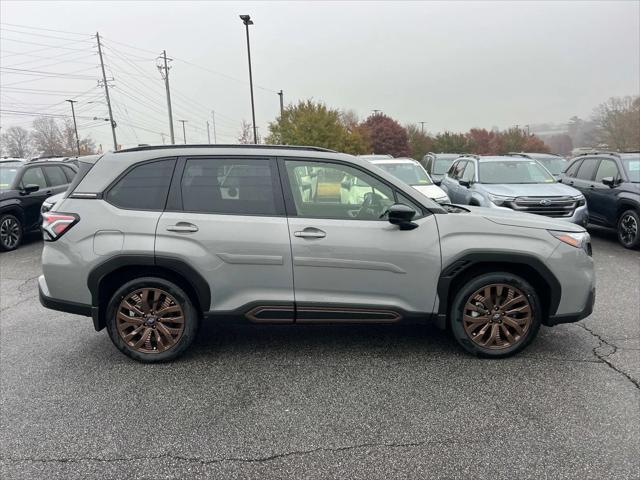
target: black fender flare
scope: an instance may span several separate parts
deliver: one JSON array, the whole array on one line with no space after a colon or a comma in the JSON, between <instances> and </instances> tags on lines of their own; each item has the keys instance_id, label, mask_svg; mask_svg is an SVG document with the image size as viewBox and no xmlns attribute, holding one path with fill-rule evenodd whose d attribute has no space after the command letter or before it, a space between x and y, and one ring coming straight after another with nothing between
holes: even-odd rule
<instances>
[{"instance_id":1,"label":"black fender flare","mask_svg":"<svg viewBox=\"0 0 640 480\"><path fill-rule=\"evenodd\" d=\"M561 297L561 285L557 278L541 260L535 256L523 253L515 253L478 250L474 250L465 253L461 256L456 258L443 267L437 285L437 291L439 302L437 317L438 327L445 328L450 306L449 302L450 290L455 280L460 278L476 266L483 264L496 264L498 269L506 264L518 267L524 266L534 270L547 285L549 293L547 315L552 317L557 311Z\"/></svg>"},{"instance_id":2,"label":"black fender flare","mask_svg":"<svg viewBox=\"0 0 640 480\"><path fill-rule=\"evenodd\" d=\"M189 264L183 260L175 257L167 256L132 254L124 254L111 257L93 268L89 274L87 280L87 285L91 293L93 307L99 307L100 285L101 281L109 274L123 267L160 267L176 274L184 279L191 287L196 295L201 309L204 313L209 310L211 301L211 292L207 281Z\"/></svg>"}]
</instances>

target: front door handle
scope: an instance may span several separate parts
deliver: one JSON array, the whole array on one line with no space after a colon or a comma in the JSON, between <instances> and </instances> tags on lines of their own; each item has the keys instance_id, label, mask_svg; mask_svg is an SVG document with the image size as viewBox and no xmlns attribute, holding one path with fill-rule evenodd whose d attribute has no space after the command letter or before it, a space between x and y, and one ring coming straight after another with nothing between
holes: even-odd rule
<instances>
[{"instance_id":1,"label":"front door handle","mask_svg":"<svg viewBox=\"0 0 640 480\"><path fill-rule=\"evenodd\" d=\"M319 229L308 227L301 231L294 232L294 237L305 238L317 238L317 239L326 237L326 233Z\"/></svg>"},{"instance_id":2,"label":"front door handle","mask_svg":"<svg viewBox=\"0 0 640 480\"><path fill-rule=\"evenodd\" d=\"M176 224L167 226L166 229L167 231L183 233L191 233L196 232L200 229L195 225L190 223L184 222L179 222Z\"/></svg>"}]
</instances>

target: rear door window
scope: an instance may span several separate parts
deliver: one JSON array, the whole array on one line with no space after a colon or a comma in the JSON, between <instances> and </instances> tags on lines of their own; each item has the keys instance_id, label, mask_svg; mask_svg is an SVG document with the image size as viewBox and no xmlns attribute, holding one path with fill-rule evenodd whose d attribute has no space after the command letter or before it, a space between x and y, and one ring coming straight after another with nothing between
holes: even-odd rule
<instances>
[{"instance_id":1,"label":"rear door window","mask_svg":"<svg viewBox=\"0 0 640 480\"><path fill-rule=\"evenodd\" d=\"M598 165L599 159L589 158L584 160L578 170L577 178L583 180L592 180L596 169Z\"/></svg>"},{"instance_id":2,"label":"rear door window","mask_svg":"<svg viewBox=\"0 0 640 480\"><path fill-rule=\"evenodd\" d=\"M119 208L137 210L163 210L165 205L175 163L174 159L167 159L147 163L136 166L127 172L107 193L105 198L110 203Z\"/></svg>"},{"instance_id":3,"label":"rear door window","mask_svg":"<svg viewBox=\"0 0 640 480\"><path fill-rule=\"evenodd\" d=\"M582 162L582 160L578 160L574 162L565 170L565 175L569 177L575 177L579 167Z\"/></svg>"},{"instance_id":4,"label":"rear door window","mask_svg":"<svg viewBox=\"0 0 640 480\"><path fill-rule=\"evenodd\" d=\"M187 159L181 182L181 189L183 208L186 211L219 214L258 215L277 216L282 210L282 194L273 161L266 159L229 159L208 158L204 159Z\"/></svg>"},{"instance_id":5,"label":"rear door window","mask_svg":"<svg viewBox=\"0 0 640 480\"><path fill-rule=\"evenodd\" d=\"M49 186L56 186L65 185L69 183L68 179L62 170L60 166L44 166L44 170L49 182Z\"/></svg>"}]
</instances>

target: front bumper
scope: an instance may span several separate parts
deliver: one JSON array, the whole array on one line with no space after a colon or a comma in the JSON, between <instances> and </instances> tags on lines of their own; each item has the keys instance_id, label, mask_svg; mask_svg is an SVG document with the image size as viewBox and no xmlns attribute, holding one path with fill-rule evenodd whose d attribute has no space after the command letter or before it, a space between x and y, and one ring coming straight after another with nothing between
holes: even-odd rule
<instances>
[{"instance_id":1,"label":"front bumper","mask_svg":"<svg viewBox=\"0 0 640 480\"><path fill-rule=\"evenodd\" d=\"M574 313L555 315L550 316L547 320L543 323L548 326L553 326L564 323L571 323L579 321L589 316L593 312L593 308L595 303L596 290L595 286L591 291L587 299L586 303L584 307L580 312Z\"/></svg>"},{"instance_id":2,"label":"front bumper","mask_svg":"<svg viewBox=\"0 0 640 480\"><path fill-rule=\"evenodd\" d=\"M92 316L92 307L89 305L52 298L49 294L49 290L44 275L41 275L38 279L39 299L41 304L46 308L53 310L90 317Z\"/></svg>"}]
</instances>

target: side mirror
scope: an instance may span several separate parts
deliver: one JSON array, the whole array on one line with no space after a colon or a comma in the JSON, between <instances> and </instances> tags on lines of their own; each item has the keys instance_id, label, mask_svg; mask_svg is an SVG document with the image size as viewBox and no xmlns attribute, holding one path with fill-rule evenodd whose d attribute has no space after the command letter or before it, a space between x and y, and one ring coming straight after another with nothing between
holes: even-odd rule
<instances>
[{"instance_id":1,"label":"side mirror","mask_svg":"<svg viewBox=\"0 0 640 480\"><path fill-rule=\"evenodd\" d=\"M392 204L386 212L387 214L388 220L391 224L398 225L401 230L413 230L419 226L411 221L416 214L415 210L408 206L403 204Z\"/></svg>"},{"instance_id":2,"label":"side mirror","mask_svg":"<svg viewBox=\"0 0 640 480\"><path fill-rule=\"evenodd\" d=\"M31 193L33 193L39 190L40 187L38 185L34 184L29 184L25 186L24 186L21 192L23 195L27 195Z\"/></svg>"},{"instance_id":3,"label":"side mirror","mask_svg":"<svg viewBox=\"0 0 640 480\"><path fill-rule=\"evenodd\" d=\"M460 179L459 182L460 185L465 187L468 188L470 187L471 183L470 181L466 180L464 180Z\"/></svg>"},{"instance_id":4,"label":"side mirror","mask_svg":"<svg viewBox=\"0 0 640 480\"><path fill-rule=\"evenodd\" d=\"M601 179L603 184L608 186L611 188L615 187L616 183L615 179L612 177L605 177Z\"/></svg>"}]
</instances>

